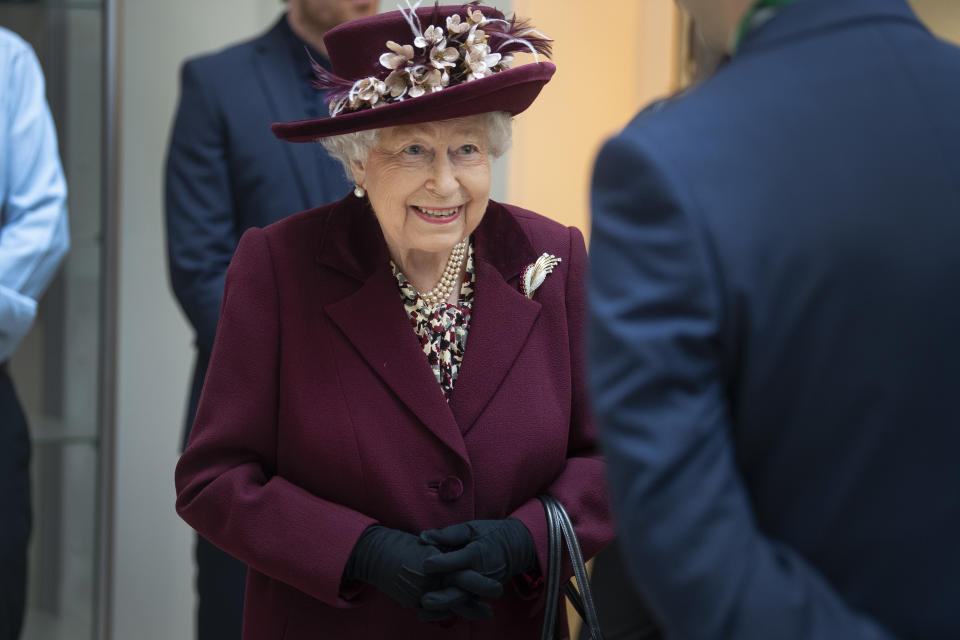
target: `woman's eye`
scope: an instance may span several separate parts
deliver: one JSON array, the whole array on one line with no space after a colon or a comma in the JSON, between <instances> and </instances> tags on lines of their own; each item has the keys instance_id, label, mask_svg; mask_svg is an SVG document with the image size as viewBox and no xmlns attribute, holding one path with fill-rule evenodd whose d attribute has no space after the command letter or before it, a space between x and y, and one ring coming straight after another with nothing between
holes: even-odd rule
<instances>
[{"instance_id":1,"label":"woman's eye","mask_svg":"<svg viewBox=\"0 0 960 640\"><path fill-rule=\"evenodd\" d=\"M404 153L408 155L422 155L423 151L422 146L418 145L410 145L404 149Z\"/></svg>"},{"instance_id":2,"label":"woman's eye","mask_svg":"<svg viewBox=\"0 0 960 640\"><path fill-rule=\"evenodd\" d=\"M468 155L470 154L477 153L479 150L477 146L472 144L468 144L460 147L460 153L464 155Z\"/></svg>"}]
</instances>

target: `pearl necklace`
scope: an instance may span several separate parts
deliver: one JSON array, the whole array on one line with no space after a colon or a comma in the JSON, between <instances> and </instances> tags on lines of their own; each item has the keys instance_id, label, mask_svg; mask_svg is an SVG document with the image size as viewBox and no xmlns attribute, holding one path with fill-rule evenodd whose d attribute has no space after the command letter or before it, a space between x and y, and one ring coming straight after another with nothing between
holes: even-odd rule
<instances>
[{"instance_id":1,"label":"pearl necklace","mask_svg":"<svg viewBox=\"0 0 960 640\"><path fill-rule=\"evenodd\" d=\"M467 243L467 239L462 240L453 247L443 274L435 287L428 292L424 293L420 293L421 297L427 304L435 306L441 302L446 302L449 298L457 282L459 275L466 253Z\"/></svg>"}]
</instances>

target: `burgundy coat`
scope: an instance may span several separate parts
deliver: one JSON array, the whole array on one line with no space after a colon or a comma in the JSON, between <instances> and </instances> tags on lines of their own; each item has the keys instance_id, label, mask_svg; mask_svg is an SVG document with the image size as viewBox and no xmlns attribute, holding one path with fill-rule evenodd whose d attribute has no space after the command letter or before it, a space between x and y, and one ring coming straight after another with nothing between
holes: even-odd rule
<instances>
[{"instance_id":1,"label":"burgundy coat","mask_svg":"<svg viewBox=\"0 0 960 640\"><path fill-rule=\"evenodd\" d=\"M191 440L176 469L177 512L203 536L249 565L244 624L246 640L537 638L542 621L543 587L526 590L518 583L495 602L492 621L426 624L371 586L347 594L341 587L342 570L362 530L375 523L413 533L470 520L517 517L532 531L541 567L546 567L546 520L536 495L547 491L567 507L587 557L596 554L615 535L589 414L583 362L585 246L580 232L519 208L492 202L474 236L476 289L471 324L461 369L449 405L445 400L404 311L380 227L367 205L352 197L245 233L229 269L217 336ZM563 259L530 301L519 290L520 271L545 251Z\"/></svg>"}]
</instances>

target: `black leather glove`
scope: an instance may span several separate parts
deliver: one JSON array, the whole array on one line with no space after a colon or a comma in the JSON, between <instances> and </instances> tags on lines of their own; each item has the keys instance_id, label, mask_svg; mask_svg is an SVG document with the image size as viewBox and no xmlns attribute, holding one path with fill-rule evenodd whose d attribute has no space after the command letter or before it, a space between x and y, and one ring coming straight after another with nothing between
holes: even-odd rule
<instances>
[{"instance_id":1,"label":"black leather glove","mask_svg":"<svg viewBox=\"0 0 960 640\"><path fill-rule=\"evenodd\" d=\"M490 618L492 611L488 604L477 601L474 596L455 586L443 587L440 578L427 576L423 570L424 559L439 552L435 547L422 544L416 536L375 524L364 531L353 550L344 571L344 579L359 581L372 585L407 608L417 608L419 617L425 621L438 621L457 615L470 619Z\"/></svg>"},{"instance_id":2,"label":"black leather glove","mask_svg":"<svg viewBox=\"0 0 960 640\"><path fill-rule=\"evenodd\" d=\"M423 532L420 537L421 542L438 548L443 552L433 554L424 560L423 569L428 576L442 576L444 585L453 586L480 597L494 597L502 594L502 585L512 577L536 567L536 548L531 535L523 523L513 518L499 520L476 520L450 526L443 529Z\"/></svg>"},{"instance_id":3,"label":"black leather glove","mask_svg":"<svg viewBox=\"0 0 960 640\"><path fill-rule=\"evenodd\" d=\"M487 603L477 600L475 595L455 586L451 586L426 593L421 599L422 608L417 614L422 621L440 621L456 615L471 620L480 620L492 617L492 607Z\"/></svg>"},{"instance_id":4,"label":"black leather glove","mask_svg":"<svg viewBox=\"0 0 960 640\"><path fill-rule=\"evenodd\" d=\"M423 569L423 561L428 557L437 553L435 548L423 545L413 534L377 525L373 525L365 530L354 547L344 572L346 580L356 580L372 585L407 608L419 607L422 596L428 591L438 586L437 580L426 575Z\"/></svg>"}]
</instances>

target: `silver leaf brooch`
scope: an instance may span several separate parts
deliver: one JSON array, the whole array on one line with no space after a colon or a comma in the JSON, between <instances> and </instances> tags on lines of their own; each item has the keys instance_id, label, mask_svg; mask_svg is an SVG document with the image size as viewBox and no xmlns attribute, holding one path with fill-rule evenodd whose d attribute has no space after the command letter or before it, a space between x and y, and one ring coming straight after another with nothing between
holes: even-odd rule
<instances>
[{"instance_id":1,"label":"silver leaf brooch","mask_svg":"<svg viewBox=\"0 0 960 640\"><path fill-rule=\"evenodd\" d=\"M535 262L525 267L521 274L521 291L527 297L532 299L534 293L542 284L546 278L561 261L561 258L556 257L551 254L543 253Z\"/></svg>"}]
</instances>

